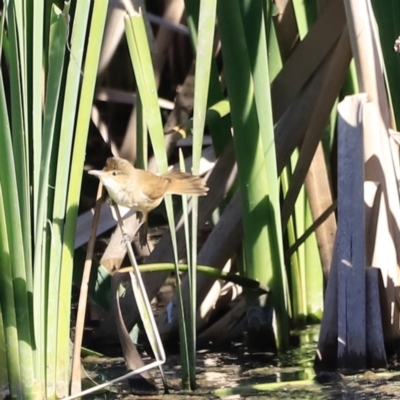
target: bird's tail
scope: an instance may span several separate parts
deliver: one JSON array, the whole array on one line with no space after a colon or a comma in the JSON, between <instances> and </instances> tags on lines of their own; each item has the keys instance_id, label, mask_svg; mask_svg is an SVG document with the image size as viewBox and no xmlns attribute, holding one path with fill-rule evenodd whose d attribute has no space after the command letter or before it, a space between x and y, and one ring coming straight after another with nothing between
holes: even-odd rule
<instances>
[{"instance_id":1,"label":"bird's tail","mask_svg":"<svg viewBox=\"0 0 400 400\"><path fill-rule=\"evenodd\" d=\"M172 170L162 175L162 177L170 180L172 182L168 188L166 193L172 194L183 195L194 195L203 196L207 195L209 189L206 185L204 179L195 176L189 173L182 172L178 170Z\"/></svg>"}]
</instances>

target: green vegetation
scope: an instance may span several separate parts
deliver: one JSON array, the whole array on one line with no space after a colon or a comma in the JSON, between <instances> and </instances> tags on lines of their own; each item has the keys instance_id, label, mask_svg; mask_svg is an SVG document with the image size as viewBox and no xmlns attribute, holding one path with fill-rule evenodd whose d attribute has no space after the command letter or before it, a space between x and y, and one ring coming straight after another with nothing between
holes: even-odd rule
<instances>
[{"instance_id":1,"label":"green vegetation","mask_svg":"<svg viewBox=\"0 0 400 400\"><path fill-rule=\"evenodd\" d=\"M135 166L163 174L173 162L194 175L205 175L210 191L203 199L183 197L182 203L164 198L169 229L140 254L141 264L129 282L117 290L126 329L130 332L143 316L145 326L150 329L143 307L147 299L135 302L130 286L141 285L137 271L153 272L142 276L149 300L153 299L172 272L176 280L176 291L165 311L155 320L165 342L179 335L183 388L196 389L196 354L198 334L213 326L215 332L222 332L217 315L222 292L245 300L222 307L219 317L234 315L233 327L246 315L248 340L257 350L288 348L291 329L322 321L324 292L333 260L336 229L337 106L344 96L365 90L369 100L365 120L383 135L375 136L365 128L365 180L377 182L377 193L367 209L366 242L372 246L366 262L383 270L384 284L389 280L397 288L398 230L400 223L398 136L394 131L399 120L399 55L392 51L400 8L396 4L376 1L356 18L350 2L338 0L322 1L198 0L147 2L137 9L128 1L121 1L118 7L103 0L56 1L16 0L4 2L1 15L0 142L0 390L8 390L14 399L66 398L71 393L71 284L80 284L82 255L87 238L75 245L79 233L89 236L87 201L92 180L82 187L85 165L104 160L109 153L129 159ZM108 240L116 221L106 215L109 207L104 205L100 220L101 233L107 232L107 249L97 262L89 284L89 298L103 312L97 338L117 338L110 280L131 270L120 268L127 250L119 238ZM150 228L166 225L163 211L153 211ZM387 339L399 338L398 328L383 324ZM160 20L150 25L152 13L165 13ZM364 43L357 34L359 27L369 35ZM386 230L379 234L376 227L384 218ZM378 238L384 238L389 247L386 255ZM387 292L387 305L395 300ZM135 216L126 217L128 227ZM95 139L88 143L89 132ZM379 204L381 194L386 201Z\"/></svg>"}]
</instances>

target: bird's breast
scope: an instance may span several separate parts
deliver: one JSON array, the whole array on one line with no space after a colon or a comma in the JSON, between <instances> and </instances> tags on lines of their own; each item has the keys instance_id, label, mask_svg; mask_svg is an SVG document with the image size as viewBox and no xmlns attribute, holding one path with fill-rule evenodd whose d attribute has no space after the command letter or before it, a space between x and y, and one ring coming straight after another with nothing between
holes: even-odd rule
<instances>
[{"instance_id":1,"label":"bird's breast","mask_svg":"<svg viewBox=\"0 0 400 400\"><path fill-rule=\"evenodd\" d=\"M108 181L102 181L107 190L109 195L115 203L122 206L134 209L134 210L143 212L144 211L149 211L157 207L161 202L162 198L155 200L151 199L143 193L143 191L138 188L135 188L134 185L126 185L120 184L111 179Z\"/></svg>"}]
</instances>

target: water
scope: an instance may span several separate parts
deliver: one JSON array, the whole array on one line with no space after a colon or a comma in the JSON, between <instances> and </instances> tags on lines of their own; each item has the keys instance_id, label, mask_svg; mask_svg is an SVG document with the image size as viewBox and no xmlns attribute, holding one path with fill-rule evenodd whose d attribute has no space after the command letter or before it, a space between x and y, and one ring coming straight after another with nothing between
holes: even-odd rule
<instances>
[{"instance_id":1,"label":"water","mask_svg":"<svg viewBox=\"0 0 400 400\"><path fill-rule=\"evenodd\" d=\"M234 345L227 351L201 350L197 356L197 380L198 388L193 392L181 390L180 365L179 356L169 354L164 369L170 390L170 394L164 396L161 379L157 370L151 372L155 378L161 394L157 396L142 396L141 399L200 399L216 399L220 396L229 399L371 399L400 399L400 375L381 374L368 371L366 373L347 377L336 373L326 374L315 379L313 364L318 334L318 326L302 331L299 337L299 346L277 356L263 353L249 354L243 344ZM85 358L84 365L90 377L99 383L118 377L126 373L123 358L107 358ZM120 399L139 398L129 394L129 387L125 381L111 388L114 393L109 392L95 395L91 399ZM277 383L282 386L270 390L273 383ZM147 365L152 359L144 357L144 361ZM268 388L265 384L270 384Z\"/></svg>"}]
</instances>

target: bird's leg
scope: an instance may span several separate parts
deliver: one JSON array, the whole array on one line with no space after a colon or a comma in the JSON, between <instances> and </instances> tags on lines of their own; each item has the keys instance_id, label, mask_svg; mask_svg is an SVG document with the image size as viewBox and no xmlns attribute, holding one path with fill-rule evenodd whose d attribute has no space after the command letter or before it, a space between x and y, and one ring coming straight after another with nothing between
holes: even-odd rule
<instances>
[{"instance_id":1,"label":"bird's leg","mask_svg":"<svg viewBox=\"0 0 400 400\"><path fill-rule=\"evenodd\" d=\"M147 220L147 216L145 217L144 218L142 213L137 211L136 213L137 213L138 224L135 230L132 234L128 234L127 232L123 232L123 238L124 242L129 241L130 243L138 232L140 237L139 240L142 247L143 247L141 234L142 234L141 229L141 228L145 226ZM145 233L146 237L146 244L147 242L147 228Z\"/></svg>"},{"instance_id":2,"label":"bird's leg","mask_svg":"<svg viewBox=\"0 0 400 400\"><path fill-rule=\"evenodd\" d=\"M141 247L143 247L147 245L147 219L148 215L149 214L141 212L140 215L139 220L140 222L136 230L135 234L138 233L139 235L139 243Z\"/></svg>"},{"instance_id":3,"label":"bird's leg","mask_svg":"<svg viewBox=\"0 0 400 400\"><path fill-rule=\"evenodd\" d=\"M121 244L125 244L128 242L132 242L133 239L138 232L141 227L146 221L141 219L144 217L139 217L139 223L135 231L131 234L127 232L123 223L123 221L119 211L118 205L114 202L113 205L117 216L118 222L119 225L122 233L123 238ZM138 213L139 216L142 213Z\"/></svg>"},{"instance_id":4,"label":"bird's leg","mask_svg":"<svg viewBox=\"0 0 400 400\"><path fill-rule=\"evenodd\" d=\"M120 227L122 234L123 239L122 240L121 244L125 244L128 242L130 243L134 235L130 235L126 230L117 204L114 201L113 205L117 218L119 227ZM133 234L136 234L136 230L135 233Z\"/></svg>"},{"instance_id":5,"label":"bird's leg","mask_svg":"<svg viewBox=\"0 0 400 400\"><path fill-rule=\"evenodd\" d=\"M106 204L108 204L110 206L115 206L116 203L115 202L109 195L108 192L106 192L106 196L105 200Z\"/></svg>"}]
</instances>

